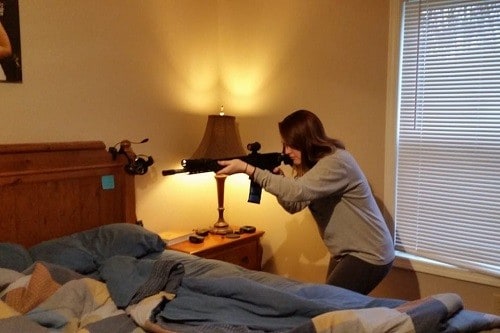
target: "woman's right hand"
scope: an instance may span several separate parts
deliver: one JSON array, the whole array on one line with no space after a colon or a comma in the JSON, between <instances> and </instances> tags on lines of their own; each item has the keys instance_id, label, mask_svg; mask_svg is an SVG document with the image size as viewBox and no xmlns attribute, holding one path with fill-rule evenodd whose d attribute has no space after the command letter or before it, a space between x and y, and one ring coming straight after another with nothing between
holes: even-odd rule
<instances>
[{"instance_id":1,"label":"woman's right hand","mask_svg":"<svg viewBox=\"0 0 500 333\"><path fill-rule=\"evenodd\" d=\"M283 169L282 171L281 167L277 166L279 167L274 168L272 172L274 174L283 176L285 175Z\"/></svg>"}]
</instances>

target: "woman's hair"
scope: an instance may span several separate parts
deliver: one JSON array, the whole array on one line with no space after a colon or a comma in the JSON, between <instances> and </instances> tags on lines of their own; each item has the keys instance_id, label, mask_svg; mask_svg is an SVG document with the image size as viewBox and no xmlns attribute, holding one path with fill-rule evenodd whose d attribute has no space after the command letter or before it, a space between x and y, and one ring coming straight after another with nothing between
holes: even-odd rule
<instances>
[{"instance_id":1,"label":"woman's hair","mask_svg":"<svg viewBox=\"0 0 500 333\"><path fill-rule=\"evenodd\" d=\"M299 176L301 175L312 167L323 157L332 153L338 148L345 149L344 144L339 140L328 137L325 132L322 122L314 113L307 110L298 110L285 117L279 124L279 130L284 144L301 152L302 161L300 166L296 170Z\"/></svg>"}]
</instances>

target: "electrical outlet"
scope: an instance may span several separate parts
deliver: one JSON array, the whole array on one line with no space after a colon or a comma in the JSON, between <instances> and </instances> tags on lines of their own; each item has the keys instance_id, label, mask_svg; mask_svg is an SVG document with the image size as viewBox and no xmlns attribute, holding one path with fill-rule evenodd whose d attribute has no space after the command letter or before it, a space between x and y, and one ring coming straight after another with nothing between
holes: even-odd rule
<instances>
[{"instance_id":1,"label":"electrical outlet","mask_svg":"<svg viewBox=\"0 0 500 333\"><path fill-rule=\"evenodd\" d=\"M500 315L500 294L494 294L493 297L493 313L497 315Z\"/></svg>"}]
</instances>

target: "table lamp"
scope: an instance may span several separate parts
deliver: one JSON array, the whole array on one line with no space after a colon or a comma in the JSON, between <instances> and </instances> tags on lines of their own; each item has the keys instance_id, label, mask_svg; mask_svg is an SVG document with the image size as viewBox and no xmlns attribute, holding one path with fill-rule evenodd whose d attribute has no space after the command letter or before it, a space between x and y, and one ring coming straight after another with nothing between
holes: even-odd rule
<instances>
[{"instance_id":1,"label":"table lamp","mask_svg":"<svg viewBox=\"0 0 500 333\"><path fill-rule=\"evenodd\" d=\"M236 126L235 117L223 114L223 108L222 106L220 115L209 115L203 137L198 147L194 153L191 159L225 159L233 157L237 157L245 155L238 129ZM216 173L215 178L217 187L218 209L218 219L210 230L210 233L223 235L232 233L233 231L224 219L224 190L226 175L217 175Z\"/></svg>"}]
</instances>

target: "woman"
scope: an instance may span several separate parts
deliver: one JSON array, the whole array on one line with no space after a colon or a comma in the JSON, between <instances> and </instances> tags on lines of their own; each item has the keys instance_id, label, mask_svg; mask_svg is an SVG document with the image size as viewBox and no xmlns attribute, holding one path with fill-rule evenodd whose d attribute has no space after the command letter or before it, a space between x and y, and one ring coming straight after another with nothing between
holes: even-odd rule
<instances>
[{"instance_id":1,"label":"woman","mask_svg":"<svg viewBox=\"0 0 500 333\"><path fill-rule=\"evenodd\" d=\"M326 283L366 294L373 290L388 273L394 259L394 251L393 240L379 208L376 203L367 180L354 158L346 151L344 146L340 141L328 137L320 120L314 113L306 110L298 110L288 116L278 125L285 152L293 161L294 178L284 177L282 172L278 167L272 172L254 167L238 159L218 162L224 167L217 173L224 174L245 173L266 190L276 196L280 205L290 213L294 213L308 207L313 215L325 244L331 253L331 258L327 273Z\"/></svg>"}]
</instances>

